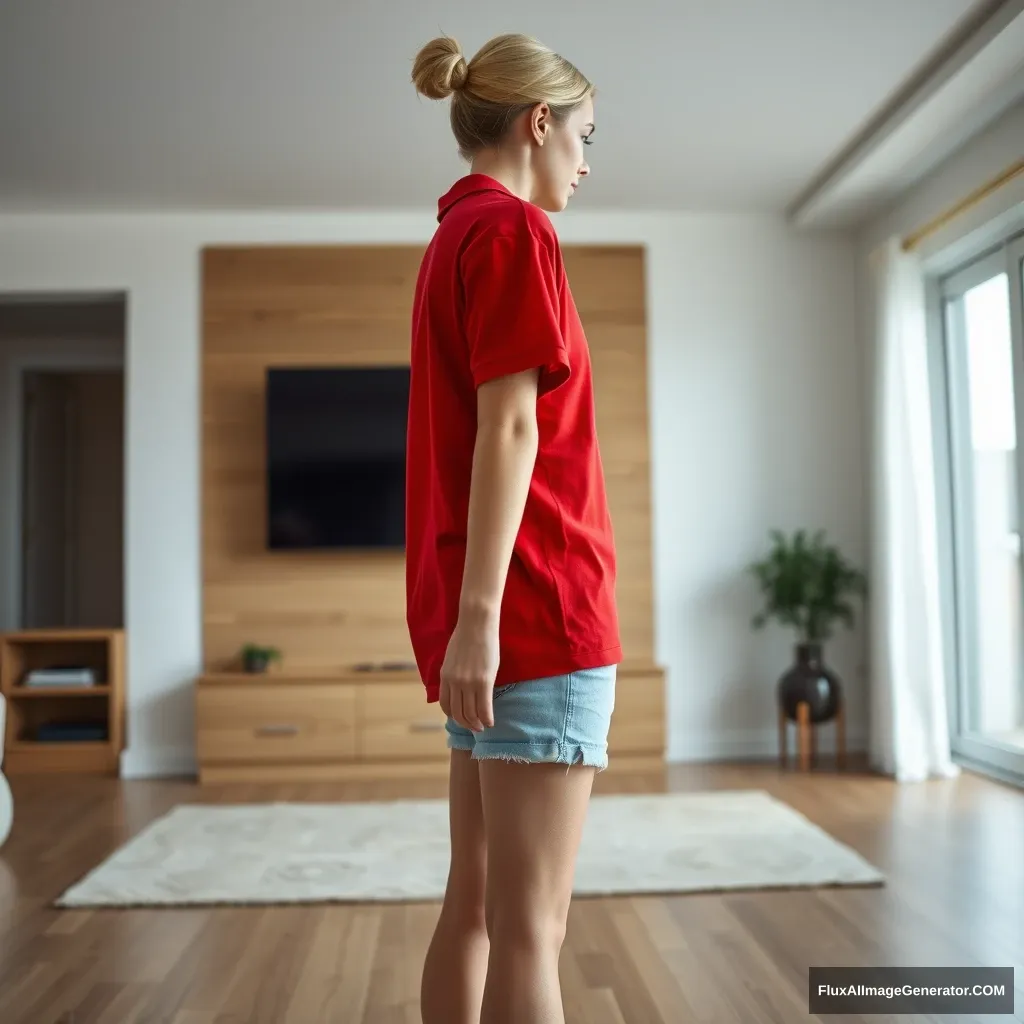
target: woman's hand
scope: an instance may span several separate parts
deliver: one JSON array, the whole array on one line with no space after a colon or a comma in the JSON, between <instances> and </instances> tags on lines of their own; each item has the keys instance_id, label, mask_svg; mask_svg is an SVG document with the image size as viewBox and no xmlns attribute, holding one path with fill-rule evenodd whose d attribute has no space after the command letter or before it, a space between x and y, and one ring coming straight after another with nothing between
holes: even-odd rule
<instances>
[{"instance_id":1,"label":"woman's hand","mask_svg":"<svg viewBox=\"0 0 1024 1024\"><path fill-rule=\"evenodd\" d=\"M493 725L493 690L499 662L499 639L497 622L479 621L468 622L460 618L449 642L440 675L440 704L443 712L465 728L478 732Z\"/></svg>"}]
</instances>

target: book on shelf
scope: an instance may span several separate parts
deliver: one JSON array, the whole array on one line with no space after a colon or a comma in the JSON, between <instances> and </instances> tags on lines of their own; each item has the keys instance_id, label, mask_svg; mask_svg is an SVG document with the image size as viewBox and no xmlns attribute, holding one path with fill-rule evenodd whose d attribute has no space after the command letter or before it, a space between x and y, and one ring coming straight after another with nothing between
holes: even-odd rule
<instances>
[{"instance_id":1,"label":"book on shelf","mask_svg":"<svg viewBox=\"0 0 1024 1024\"><path fill-rule=\"evenodd\" d=\"M107 726L101 722L77 721L47 723L39 726L35 731L34 738L35 742L44 743L105 742L109 739Z\"/></svg>"},{"instance_id":2,"label":"book on shelf","mask_svg":"<svg viewBox=\"0 0 1024 1024\"><path fill-rule=\"evenodd\" d=\"M97 684L97 674L94 668L82 666L62 666L56 667L33 669L26 673L21 684L26 687L89 687Z\"/></svg>"}]
</instances>

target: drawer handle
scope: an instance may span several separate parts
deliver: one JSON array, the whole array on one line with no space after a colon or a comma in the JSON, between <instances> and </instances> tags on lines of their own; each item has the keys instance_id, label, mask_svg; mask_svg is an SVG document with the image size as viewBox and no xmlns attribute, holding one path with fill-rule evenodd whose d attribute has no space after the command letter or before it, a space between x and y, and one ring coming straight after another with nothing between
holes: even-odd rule
<instances>
[{"instance_id":1,"label":"drawer handle","mask_svg":"<svg viewBox=\"0 0 1024 1024\"><path fill-rule=\"evenodd\" d=\"M270 724L257 727L256 732L257 736L293 736L299 734L299 726L292 724Z\"/></svg>"},{"instance_id":2,"label":"drawer handle","mask_svg":"<svg viewBox=\"0 0 1024 1024\"><path fill-rule=\"evenodd\" d=\"M431 732L444 730L445 726L444 721L440 722L433 720L428 721L411 722L409 728L411 732Z\"/></svg>"}]
</instances>

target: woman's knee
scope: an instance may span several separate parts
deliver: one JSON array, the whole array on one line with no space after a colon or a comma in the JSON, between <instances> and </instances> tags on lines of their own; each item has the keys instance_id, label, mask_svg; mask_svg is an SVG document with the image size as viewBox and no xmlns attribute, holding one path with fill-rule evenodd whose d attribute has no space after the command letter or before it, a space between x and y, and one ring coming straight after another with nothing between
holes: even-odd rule
<instances>
[{"instance_id":1,"label":"woman's knee","mask_svg":"<svg viewBox=\"0 0 1024 1024\"><path fill-rule=\"evenodd\" d=\"M449 908L450 916L460 931L487 933L485 908L482 902L467 902L458 902Z\"/></svg>"},{"instance_id":2,"label":"woman's knee","mask_svg":"<svg viewBox=\"0 0 1024 1024\"><path fill-rule=\"evenodd\" d=\"M525 900L512 899L491 899L485 907L485 919L488 936L492 942L511 944L520 947L560 949L566 937L567 906L559 906L558 901L531 903Z\"/></svg>"}]
</instances>

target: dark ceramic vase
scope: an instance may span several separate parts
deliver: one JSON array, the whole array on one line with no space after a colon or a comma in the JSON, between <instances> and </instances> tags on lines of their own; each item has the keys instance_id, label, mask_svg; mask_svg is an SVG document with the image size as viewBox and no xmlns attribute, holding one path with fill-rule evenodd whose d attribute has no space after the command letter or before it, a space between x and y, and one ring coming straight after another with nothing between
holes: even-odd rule
<instances>
[{"instance_id":1,"label":"dark ceramic vase","mask_svg":"<svg viewBox=\"0 0 1024 1024\"><path fill-rule=\"evenodd\" d=\"M830 721L837 713L841 700L841 683L837 675L823 663L821 645L802 643L796 646L796 662L780 679L778 685L778 701L788 720L796 721L798 705L804 701L809 706L810 721L816 724Z\"/></svg>"}]
</instances>

